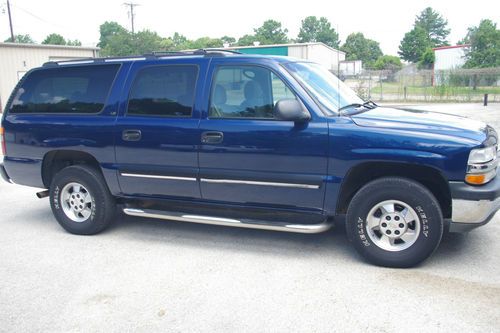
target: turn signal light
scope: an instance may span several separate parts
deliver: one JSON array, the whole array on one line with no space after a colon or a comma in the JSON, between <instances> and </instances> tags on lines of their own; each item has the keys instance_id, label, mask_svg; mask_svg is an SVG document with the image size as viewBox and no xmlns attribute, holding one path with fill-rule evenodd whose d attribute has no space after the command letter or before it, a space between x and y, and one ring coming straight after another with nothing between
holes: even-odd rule
<instances>
[{"instance_id":1,"label":"turn signal light","mask_svg":"<svg viewBox=\"0 0 500 333\"><path fill-rule=\"evenodd\" d=\"M466 175L465 179L467 183L475 185L480 185L484 184L486 179L486 175L484 174L470 174Z\"/></svg>"}]
</instances>

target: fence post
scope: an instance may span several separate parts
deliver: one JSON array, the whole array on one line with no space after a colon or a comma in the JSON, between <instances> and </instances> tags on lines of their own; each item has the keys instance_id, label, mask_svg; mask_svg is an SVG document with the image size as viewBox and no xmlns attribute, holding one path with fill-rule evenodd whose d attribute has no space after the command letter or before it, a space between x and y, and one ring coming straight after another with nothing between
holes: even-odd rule
<instances>
[{"instance_id":1,"label":"fence post","mask_svg":"<svg viewBox=\"0 0 500 333\"><path fill-rule=\"evenodd\" d=\"M380 74L381 75L379 71L379 76L378 77L380 85L380 100L383 100L383 96L382 83L381 77Z\"/></svg>"},{"instance_id":2,"label":"fence post","mask_svg":"<svg viewBox=\"0 0 500 333\"><path fill-rule=\"evenodd\" d=\"M404 99L406 102L407 98L407 88L408 87L404 86Z\"/></svg>"},{"instance_id":3,"label":"fence post","mask_svg":"<svg viewBox=\"0 0 500 333\"><path fill-rule=\"evenodd\" d=\"M486 94L488 93L484 94L483 105L486 106L487 106L488 102L488 94Z\"/></svg>"}]
</instances>

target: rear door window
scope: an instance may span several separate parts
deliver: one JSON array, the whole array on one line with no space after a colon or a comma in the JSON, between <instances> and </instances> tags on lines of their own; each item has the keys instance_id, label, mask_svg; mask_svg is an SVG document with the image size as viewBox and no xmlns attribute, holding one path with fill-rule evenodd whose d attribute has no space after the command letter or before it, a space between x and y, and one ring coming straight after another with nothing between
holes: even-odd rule
<instances>
[{"instance_id":1,"label":"rear door window","mask_svg":"<svg viewBox=\"0 0 500 333\"><path fill-rule=\"evenodd\" d=\"M198 72L198 67L194 65L167 65L161 66L146 67L137 74L130 93L127 115L178 117L191 117L194 100L196 83Z\"/></svg>"},{"instance_id":2,"label":"rear door window","mask_svg":"<svg viewBox=\"0 0 500 333\"><path fill-rule=\"evenodd\" d=\"M101 65L74 67L63 67L38 70L31 73L24 81L17 90L9 112L14 113L35 113L92 114L99 113L104 106L111 87L120 65L115 64L111 65Z\"/></svg>"}]
</instances>

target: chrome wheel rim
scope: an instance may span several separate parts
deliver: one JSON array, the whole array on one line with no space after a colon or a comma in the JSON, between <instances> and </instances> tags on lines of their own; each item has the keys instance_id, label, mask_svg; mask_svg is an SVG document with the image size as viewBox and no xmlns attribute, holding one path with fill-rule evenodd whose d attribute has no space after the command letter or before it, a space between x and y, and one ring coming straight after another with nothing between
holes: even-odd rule
<instances>
[{"instance_id":1,"label":"chrome wheel rim","mask_svg":"<svg viewBox=\"0 0 500 333\"><path fill-rule=\"evenodd\" d=\"M89 191L82 185L76 182L71 182L64 186L61 192L60 199L60 203L63 210L66 216L73 221L78 223L86 221L91 215L93 202L92 197Z\"/></svg>"},{"instance_id":2,"label":"chrome wheel rim","mask_svg":"<svg viewBox=\"0 0 500 333\"><path fill-rule=\"evenodd\" d=\"M412 207L402 201L392 200L387 200L374 205L367 215L366 222L366 230L369 237L374 244L380 248L389 251L401 251L407 249L415 243L420 233L421 223L418 215Z\"/></svg>"}]
</instances>

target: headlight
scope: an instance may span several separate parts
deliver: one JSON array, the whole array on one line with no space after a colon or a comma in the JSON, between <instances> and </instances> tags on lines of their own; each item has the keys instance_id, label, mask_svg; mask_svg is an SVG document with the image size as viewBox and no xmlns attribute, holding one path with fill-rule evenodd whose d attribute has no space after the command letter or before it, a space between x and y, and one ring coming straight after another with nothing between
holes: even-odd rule
<instances>
[{"instance_id":1,"label":"headlight","mask_svg":"<svg viewBox=\"0 0 500 333\"><path fill-rule=\"evenodd\" d=\"M497 153L496 146L490 146L490 147L478 149L472 149L470 153L468 162L471 163L485 163L493 160L497 158Z\"/></svg>"},{"instance_id":2,"label":"headlight","mask_svg":"<svg viewBox=\"0 0 500 333\"><path fill-rule=\"evenodd\" d=\"M467 169L467 173L465 179L467 183L475 185L479 185L486 184L496 176L496 169L498 164L497 153L497 146L492 146L484 148L476 149L471 150L469 157Z\"/></svg>"}]
</instances>

